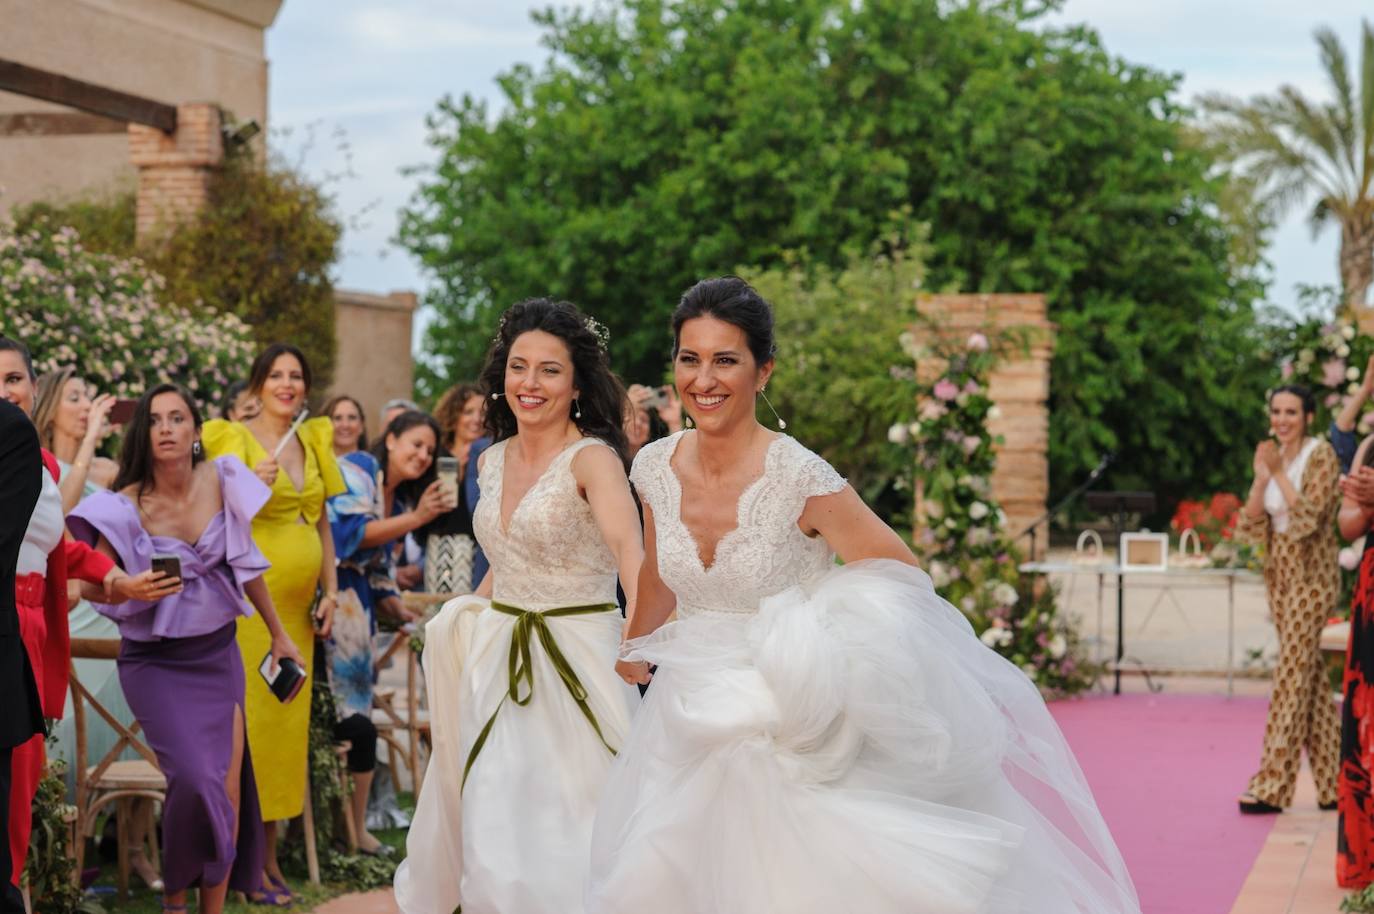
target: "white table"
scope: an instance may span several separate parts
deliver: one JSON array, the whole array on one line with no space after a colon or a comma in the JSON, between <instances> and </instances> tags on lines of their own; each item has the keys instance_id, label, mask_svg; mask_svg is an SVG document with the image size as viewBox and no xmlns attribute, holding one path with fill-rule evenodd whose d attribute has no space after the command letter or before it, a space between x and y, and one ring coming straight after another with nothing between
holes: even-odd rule
<instances>
[{"instance_id":1,"label":"white table","mask_svg":"<svg viewBox=\"0 0 1374 914\"><path fill-rule=\"evenodd\" d=\"M1113 693L1120 694L1120 679L1124 654L1124 591L1127 579L1144 577L1162 581L1159 595L1150 610L1151 615L1165 596L1173 599L1172 590L1177 587L1203 587L1224 586L1227 593L1227 695L1233 695L1235 618L1235 586L1237 582L1262 583L1262 575L1244 568L1171 567L1165 570L1123 568L1117 563L1030 562L1019 565L1021 573L1073 575L1095 575L1098 580L1097 607L1097 627L1099 644L1103 627L1103 595L1107 577L1115 578L1118 594L1118 610L1115 660L1112 666L1115 678Z\"/></svg>"}]
</instances>

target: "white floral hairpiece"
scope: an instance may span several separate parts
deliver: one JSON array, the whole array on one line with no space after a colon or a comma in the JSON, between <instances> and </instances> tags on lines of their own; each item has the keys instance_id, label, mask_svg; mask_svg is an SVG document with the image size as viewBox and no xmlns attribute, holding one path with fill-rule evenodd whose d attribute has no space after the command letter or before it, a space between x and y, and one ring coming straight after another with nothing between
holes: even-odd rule
<instances>
[{"instance_id":1,"label":"white floral hairpiece","mask_svg":"<svg viewBox=\"0 0 1374 914\"><path fill-rule=\"evenodd\" d=\"M599 347L603 352L607 352L609 347L610 335L609 329L603 324L592 317L588 316L585 322L586 328L597 338Z\"/></svg>"}]
</instances>

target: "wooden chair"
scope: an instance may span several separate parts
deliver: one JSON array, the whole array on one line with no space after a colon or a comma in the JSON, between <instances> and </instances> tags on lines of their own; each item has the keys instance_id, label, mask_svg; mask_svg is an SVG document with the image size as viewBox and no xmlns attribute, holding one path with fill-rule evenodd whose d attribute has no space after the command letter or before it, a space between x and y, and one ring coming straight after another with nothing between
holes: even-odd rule
<instances>
[{"instance_id":1,"label":"wooden chair","mask_svg":"<svg viewBox=\"0 0 1374 914\"><path fill-rule=\"evenodd\" d=\"M86 839L93 837L101 812L113 804L117 817L118 867L118 898L123 900L128 894L133 819L136 799L144 798L160 804L165 799L166 781L158 767L156 755L138 736L141 727L136 721L127 727L110 713L81 682L74 664L68 677L71 689L76 743L74 769L76 808L75 876L78 881L82 872ZM88 705L116 732L119 740L93 765L87 766L86 722ZM119 648L119 639L72 639L71 652L74 659L116 660ZM160 867L157 842L157 828L146 822L149 841L148 855L154 867ZM118 760L127 748L135 751L140 758L129 760Z\"/></svg>"},{"instance_id":2,"label":"wooden chair","mask_svg":"<svg viewBox=\"0 0 1374 914\"><path fill-rule=\"evenodd\" d=\"M321 876L315 830L312 791L308 782L305 793L302 820L308 878L311 883L317 885L321 883ZM350 775L345 764L341 764L340 778L344 793L341 803L347 845L351 854L358 850L357 825L353 817L349 794L352 787ZM345 758L350 748L350 744L346 742L335 745L334 750L341 763L345 763Z\"/></svg>"},{"instance_id":3,"label":"wooden chair","mask_svg":"<svg viewBox=\"0 0 1374 914\"><path fill-rule=\"evenodd\" d=\"M421 674L418 654L412 649L409 636L400 631L375 663L379 669L404 650L406 669L405 704L398 703L394 690L379 689L374 692L374 705L372 720L388 749L389 760L393 772L398 771L397 760L403 756L411 776L413 789L418 797L426 767L422 762L421 749L429 744L430 736L430 718L421 696ZM407 608L426 614L455 595L447 594L408 592L401 596ZM406 738L403 747L397 737L398 733L404 733Z\"/></svg>"}]
</instances>

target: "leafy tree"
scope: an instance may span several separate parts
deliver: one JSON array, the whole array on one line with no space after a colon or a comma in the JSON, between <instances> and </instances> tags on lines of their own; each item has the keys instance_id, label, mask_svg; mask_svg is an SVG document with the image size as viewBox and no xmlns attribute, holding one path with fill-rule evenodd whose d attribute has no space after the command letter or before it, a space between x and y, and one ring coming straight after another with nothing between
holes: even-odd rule
<instances>
[{"instance_id":1,"label":"leafy tree","mask_svg":"<svg viewBox=\"0 0 1374 914\"><path fill-rule=\"evenodd\" d=\"M523 295L552 294L577 300L611 327L616 366L633 381L659 375L668 347L666 319L676 298L695 279L750 263L766 269L796 250L807 269L838 268L908 218L930 225L929 286L978 292L1044 292L1061 330L1054 367L1051 451L1054 487L1061 491L1080 479L1105 448L1120 451L1116 481L1146 483L1169 493L1241 484L1247 465L1235 418L1238 405L1261 397L1269 367L1256 359L1252 283L1233 226L1221 216L1225 181L1211 178L1213 159L1185 138L1175 78L1108 55L1090 29L1052 27L1038 20L1042 6L1010 0L956 5L932 0L623 0L608 6L538 15L551 56L541 69L518 65L499 79L506 104L497 116L473 98L444 99L429 121L438 159L403 216L400 237L436 278L428 302L438 314L426 341L433 363L420 378L426 388L475 370L500 310Z\"/></svg>"},{"instance_id":2,"label":"leafy tree","mask_svg":"<svg viewBox=\"0 0 1374 914\"><path fill-rule=\"evenodd\" d=\"M1344 49L1334 31L1324 27L1315 31L1323 71L1331 84L1332 98L1326 102L1313 102L1292 86L1281 86L1275 95L1255 97L1248 102L1219 93L1204 97L1202 107L1211 116L1210 133L1221 154L1244 170L1257 191L1260 210L1269 221L1303 200L1317 197L1308 219L1314 234L1333 222L1341 231L1339 267L1348 316L1365 303L1370 285L1374 283L1374 27L1363 21L1359 69L1353 75Z\"/></svg>"}]
</instances>

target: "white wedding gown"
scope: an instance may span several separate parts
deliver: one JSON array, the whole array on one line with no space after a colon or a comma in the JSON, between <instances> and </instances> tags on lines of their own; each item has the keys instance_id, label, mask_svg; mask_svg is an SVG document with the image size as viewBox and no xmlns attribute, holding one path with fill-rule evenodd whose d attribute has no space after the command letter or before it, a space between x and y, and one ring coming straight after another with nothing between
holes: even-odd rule
<instances>
[{"instance_id":1,"label":"white wedding gown","mask_svg":"<svg viewBox=\"0 0 1374 914\"><path fill-rule=\"evenodd\" d=\"M785 435L770 443L763 475L739 499L738 528L721 539L713 566L703 568L696 543L679 518L681 487L669 463L681 434L647 446L637 457L631 479L653 512L660 575L677 596L677 620L631 645L629 656L659 667L611 773L596 817L587 908L593 914L1011 914L1139 914L1134 888L1077 764L1036 689L1020 670L981 644L962 615L935 594L927 574L895 561L866 561L838 568L825 541L804 536L796 524L808 498L837 492L846 484L827 463Z\"/></svg>"},{"instance_id":2,"label":"white wedding gown","mask_svg":"<svg viewBox=\"0 0 1374 914\"><path fill-rule=\"evenodd\" d=\"M617 568L571 472L573 457L585 447L606 445L595 439L582 439L560 454L515 508L506 531L501 528L502 481L507 440L488 449L479 478L482 495L474 519L475 533L492 565L493 600L468 595L450 601L426 627L423 660L432 725L433 751L407 841L407 856L394 877L396 901L403 914L452 914L461 903L463 914L575 914L583 909L593 815L616 749L623 745L636 693L613 672L623 619L617 610L521 619L492 605L539 612L616 602ZM523 627L528 638L533 693L525 706L507 696L512 669L521 670L526 660L511 647ZM568 683L552 660L546 635L586 692L586 705L601 735L574 699L575 684ZM495 713L488 735L468 770L473 745ZM531 691L517 673L520 699Z\"/></svg>"}]
</instances>

